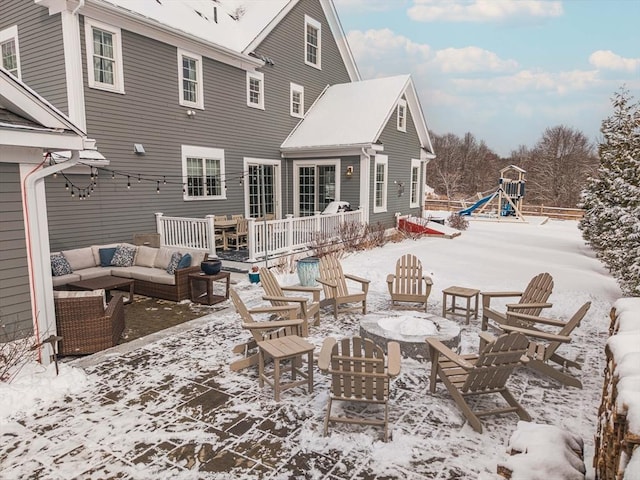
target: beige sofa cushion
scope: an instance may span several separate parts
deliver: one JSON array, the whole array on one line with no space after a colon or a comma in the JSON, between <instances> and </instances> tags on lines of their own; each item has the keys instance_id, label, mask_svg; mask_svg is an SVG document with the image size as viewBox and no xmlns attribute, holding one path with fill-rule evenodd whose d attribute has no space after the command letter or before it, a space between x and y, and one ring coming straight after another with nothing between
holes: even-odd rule
<instances>
[{"instance_id":1,"label":"beige sofa cushion","mask_svg":"<svg viewBox=\"0 0 640 480\"><path fill-rule=\"evenodd\" d=\"M177 249L165 247L159 247L154 263L154 267L159 268L165 271L169 263L172 255Z\"/></svg>"},{"instance_id":2,"label":"beige sofa cushion","mask_svg":"<svg viewBox=\"0 0 640 480\"><path fill-rule=\"evenodd\" d=\"M62 251L62 253L69 263L73 271L74 271L97 266L100 262L96 263L91 247L82 248Z\"/></svg>"},{"instance_id":3,"label":"beige sofa cushion","mask_svg":"<svg viewBox=\"0 0 640 480\"><path fill-rule=\"evenodd\" d=\"M135 266L150 267L154 267L155 260L159 250L160 249L146 246L138 246L134 264Z\"/></svg>"},{"instance_id":4,"label":"beige sofa cushion","mask_svg":"<svg viewBox=\"0 0 640 480\"><path fill-rule=\"evenodd\" d=\"M64 275L58 276L52 276L53 287L56 287L68 284L68 283L77 281L81 280L81 276L75 272L71 274Z\"/></svg>"},{"instance_id":5,"label":"beige sofa cushion","mask_svg":"<svg viewBox=\"0 0 640 480\"><path fill-rule=\"evenodd\" d=\"M54 299L75 298L85 298L98 297L102 298L104 307L106 310L107 306L105 292L104 288L91 291L58 291L54 290L53 295Z\"/></svg>"}]
</instances>

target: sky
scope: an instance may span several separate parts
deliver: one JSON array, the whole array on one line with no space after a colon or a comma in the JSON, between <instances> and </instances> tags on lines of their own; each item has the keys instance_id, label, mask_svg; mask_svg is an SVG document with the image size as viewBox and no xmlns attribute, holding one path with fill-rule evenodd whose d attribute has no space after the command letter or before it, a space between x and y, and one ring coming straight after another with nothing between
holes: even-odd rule
<instances>
[{"instance_id":1,"label":"sky","mask_svg":"<svg viewBox=\"0 0 640 480\"><path fill-rule=\"evenodd\" d=\"M638 101L640 94L640 0L333 0L363 79L407 73L412 75L429 129L439 135L451 133L461 136L468 131L504 158L521 145L533 147L546 128L562 125L581 131L594 143L601 139L599 131L602 120L612 113L610 98L624 85Z\"/></svg>"},{"instance_id":2,"label":"sky","mask_svg":"<svg viewBox=\"0 0 640 480\"><path fill-rule=\"evenodd\" d=\"M515 414L484 418L482 435L472 430L441 383L433 394L429 390L430 363L402 357L400 374L392 383L393 396L389 410L392 441L383 444L379 429L332 425L328 438L321 435L329 382L326 374L315 370L313 394L300 387L285 391L277 405L270 387L259 388L255 367L232 373L227 366L237 357L231 347L251 336L240 328L240 319L228 303L213 306L211 313L170 334L156 336L152 341L124 344L120 348L61 365L61 375L55 378L54 369L29 363L9 384L0 382L0 451L4 478L79 478L84 470L100 471L107 461L110 477L171 479L196 478L192 469L200 469L199 478L210 478L198 457L188 464L193 445L222 442L231 452L255 442L246 454L268 466L261 472L238 471L224 478L300 479L290 469L297 465L289 458L330 457L331 479L364 478L363 469L386 478L471 478L496 480L496 463L507 458L504 448L518 426ZM583 241L576 221L542 221L531 216L529 223L490 222L471 219L469 228L452 240L434 237L410 239L342 257L343 271L370 279L368 309L375 318L390 309L385 275L394 271L396 259L409 252L417 256L433 283L427 311L438 316L442 310L442 290L453 285L492 291L521 291L533 276L547 270L555 280L546 317L568 320L586 301L592 304L580 326L573 331L571 343L562 346L558 352L582 363L582 370L569 369L583 382L583 389L562 387L548 378L518 368L508 384L535 423L555 426L581 438L585 444L585 467L591 471L598 407L601 401L610 307L622 301L615 281ZM637 318L640 307L637 298L620 321L625 333L614 346L617 366L630 377L624 391L634 431L640 428L640 403L637 368L640 345ZM361 313L342 314L337 321L330 310L322 310L320 326L311 325L308 340L316 346L316 356L326 336L341 337L358 334ZM469 325L450 317L446 325L461 329L461 353L477 352L480 320L472 319ZM249 308L264 304L262 287L239 275L233 286ZM197 400L222 393L231 396L225 406L212 412ZM533 469L542 478L556 478L545 468L554 469L548 456ZM277 438L255 427L268 420L279 423ZM295 272L281 270L277 275L282 284L297 283ZM276 459L269 457L269 445L281 441ZM328 478L309 465L308 479ZM175 418L191 418L181 430ZM239 417L247 428L230 428ZM499 310L504 304L494 298L490 306ZM234 435L214 436L222 427ZM640 450L636 450L633 462L640 464ZM149 463L132 462L138 456ZM503 303L517 301L508 296ZM392 312L404 320L403 312Z\"/></svg>"}]
</instances>

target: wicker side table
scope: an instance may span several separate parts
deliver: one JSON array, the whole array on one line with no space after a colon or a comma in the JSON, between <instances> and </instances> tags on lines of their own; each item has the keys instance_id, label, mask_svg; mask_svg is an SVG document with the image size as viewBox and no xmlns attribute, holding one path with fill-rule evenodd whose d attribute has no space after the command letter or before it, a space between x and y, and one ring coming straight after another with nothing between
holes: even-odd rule
<instances>
[{"instance_id":1,"label":"wicker side table","mask_svg":"<svg viewBox=\"0 0 640 480\"><path fill-rule=\"evenodd\" d=\"M230 272L223 272L213 275L208 275L203 272L189 273L189 281L191 301L195 303L199 303L209 305L213 305L229 299ZM223 281L227 284L224 287L224 294L219 294L215 293L214 282Z\"/></svg>"},{"instance_id":2,"label":"wicker side table","mask_svg":"<svg viewBox=\"0 0 640 480\"><path fill-rule=\"evenodd\" d=\"M447 313L460 316L465 316L467 326L473 314L474 319L478 319L478 301L480 290L456 286L452 286L443 290L443 309L442 316L446 318ZM466 306L456 305L456 297L466 298ZM451 297L451 303L450 307L447 307L447 297ZM472 307L471 300L473 297L475 300Z\"/></svg>"}]
</instances>

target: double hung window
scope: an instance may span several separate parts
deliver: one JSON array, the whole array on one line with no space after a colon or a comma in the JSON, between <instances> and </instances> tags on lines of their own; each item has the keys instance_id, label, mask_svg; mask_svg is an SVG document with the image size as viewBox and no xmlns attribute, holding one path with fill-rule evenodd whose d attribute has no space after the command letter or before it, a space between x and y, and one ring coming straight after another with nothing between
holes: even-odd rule
<instances>
[{"instance_id":1,"label":"double hung window","mask_svg":"<svg viewBox=\"0 0 640 480\"><path fill-rule=\"evenodd\" d=\"M374 178L374 213L387 212L387 193L388 171L388 157L385 155L376 155L375 159Z\"/></svg>"},{"instance_id":2,"label":"double hung window","mask_svg":"<svg viewBox=\"0 0 640 480\"><path fill-rule=\"evenodd\" d=\"M0 31L0 47L1 63L2 67L17 78L21 80L18 38L18 30L16 25Z\"/></svg>"},{"instance_id":3,"label":"double hung window","mask_svg":"<svg viewBox=\"0 0 640 480\"><path fill-rule=\"evenodd\" d=\"M411 162L410 187L410 208L414 208L419 207L420 202L419 198L420 192L420 160L416 159L412 159Z\"/></svg>"},{"instance_id":4,"label":"double hung window","mask_svg":"<svg viewBox=\"0 0 640 480\"><path fill-rule=\"evenodd\" d=\"M302 118L304 115L304 87L291 82L290 87L290 115L294 117Z\"/></svg>"},{"instance_id":5,"label":"double hung window","mask_svg":"<svg viewBox=\"0 0 640 480\"><path fill-rule=\"evenodd\" d=\"M310 17L305 15L305 63L319 69L321 68L321 24L317 21Z\"/></svg>"},{"instance_id":6,"label":"double hung window","mask_svg":"<svg viewBox=\"0 0 640 480\"><path fill-rule=\"evenodd\" d=\"M247 105L253 108L264 109L264 75L260 72L247 72Z\"/></svg>"},{"instance_id":7,"label":"double hung window","mask_svg":"<svg viewBox=\"0 0 640 480\"><path fill-rule=\"evenodd\" d=\"M405 100L399 100L397 107L397 130L404 132L406 132L407 104Z\"/></svg>"},{"instance_id":8,"label":"double hung window","mask_svg":"<svg viewBox=\"0 0 640 480\"><path fill-rule=\"evenodd\" d=\"M182 146L183 180L185 186L184 199L226 199L224 173L224 150L215 148L188 146Z\"/></svg>"},{"instance_id":9,"label":"double hung window","mask_svg":"<svg viewBox=\"0 0 640 480\"><path fill-rule=\"evenodd\" d=\"M85 36L87 55L87 66L89 87L96 88L124 94L124 81L122 59L121 29L106 25L85 17Z\"/></svg>"},{"instance_id":10,"label":"double hung window","mask_svg":"<svg viewBox=\"0 0 640 480\"><path fill-rule=\"evenodd\" d=\"M178 63L180 83L180 104L186 106L202 109L204 108L203 95L202 56L189 53L182 50L178 49Z\"/></svg>"}]
</instances>

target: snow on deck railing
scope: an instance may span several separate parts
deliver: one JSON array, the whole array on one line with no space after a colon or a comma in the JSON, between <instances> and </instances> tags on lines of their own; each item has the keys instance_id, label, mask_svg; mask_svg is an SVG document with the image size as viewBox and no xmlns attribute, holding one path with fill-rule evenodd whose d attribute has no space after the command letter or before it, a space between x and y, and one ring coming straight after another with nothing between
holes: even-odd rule
<instances>
[{"instance_id":1,"label":"snow on deck railing","mask_svg":"<svg viewBox=\"0 0 640 480\"><path fill-rule=\"evenodd\" d=\"M250 262L269 256L291 253L308 249L317 240L319 234L325 240L339 237L340 231L344 224L353 222L364 223L364 211L360 209L354 211L331 214L321 214L317 212L314 216L300 217L294 217L288 214L285 219L275 220L260 220L252 218L248 218L248 236L247 240ZM216 256L215 237L215 224L213 215L207 215L204 219L177 217L167 217L160 213L156 213L157 231L160 235L160 244L168 246L207 250L211 256Z\"/></svg>"}]
</instances>

